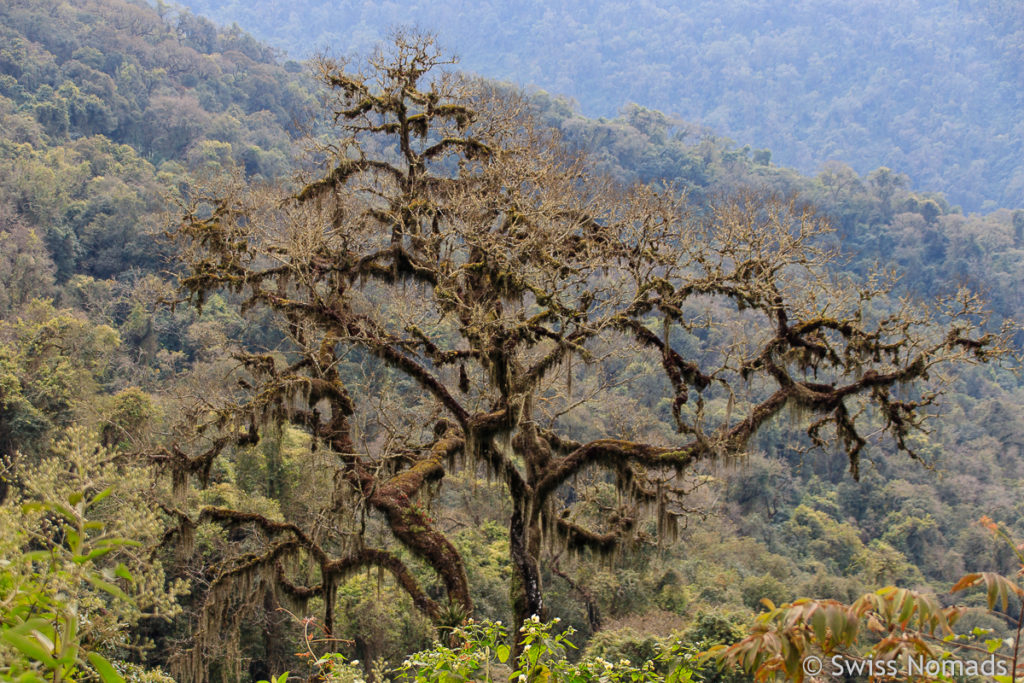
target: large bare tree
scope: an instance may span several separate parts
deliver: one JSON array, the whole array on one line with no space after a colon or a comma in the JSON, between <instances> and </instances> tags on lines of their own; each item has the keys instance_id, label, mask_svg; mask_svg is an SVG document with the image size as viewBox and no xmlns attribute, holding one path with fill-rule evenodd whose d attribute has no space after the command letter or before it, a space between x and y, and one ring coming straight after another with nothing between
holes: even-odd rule
<instances>
[{"instance_id":1,"label":"large bare tree","mask_svg":"<svg viewBox=\"0 0 1024 683\"><path fill-rule=\"evenodd\" d=\"M936 396L925 381L943 364L987 361L1003 352L1003 337L977 332L983 320L977 302L967 294L927 306L893 301L882 278L859 286L830 276L827 223L794 200L743 193L694 210L672 189L619 188L587 171L586 159L565 151L554 134L534 122L524 101L441 68L448 63L430 38L403 36L360 68L322 59L318 75L330 93L331 116L309 149L320 170L289 190L235 184L192 194L177 234L186 267L180 284L198 307L212 293L228 289L245 308L269 310L287 333L288 348L280 354L237 353L245 390L215 415L223 431L203 452L169 451L176 473L203 473L226 447L255 442L269 424L300 427L329 452L335 493L324 509L340 523L360 506L381 521L395 541L433 570L446 591L448 605L432 600L394 549L374 546L358 533L345 543L329 543L304 520L280 522L223 508L205 509L202 517L228 525L255 525L270 539L263 551L224 568L217 583L259 568L272 572L284 592L325 596L330 626L334 589L351 571L373 565L390 572L419 609L437 622L473 610L463 559L417 500L420 492L458 465L486 469L505 485L511 505L508 523L515 620L546 612L540 562L545 544L606 553L632 534L639 514L648 509L666 526L681 508L682 478L700 463L742 454L760 429L785 412L803 421L812 443L846 450L854 477L869 435L891 438L897 448L913 454L908 434L920 426ZM594 424L581 431L566 420L629 393L603 363L613 354L646 360L650 386L667 396L674 436L640 439ZM619 510L603 518L584 514L570 487L582 473L614 475L623 499ZM282 567L289 556L303 556L319 568L319 585L297 585ZM372 382L353 369L383 367ZM606 377L573 388L591 372Z\"/></svg>"}]
</instances>

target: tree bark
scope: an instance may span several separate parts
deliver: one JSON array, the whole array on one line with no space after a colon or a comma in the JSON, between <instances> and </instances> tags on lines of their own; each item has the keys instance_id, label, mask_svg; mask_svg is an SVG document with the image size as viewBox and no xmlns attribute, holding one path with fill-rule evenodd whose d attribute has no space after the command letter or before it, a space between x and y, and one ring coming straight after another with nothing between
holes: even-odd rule
<instances>
[{"instance_id":1,"label":"tree bark","mask_svg":"<svg viewBox=\"0 0 1024 683\"><path fill-rule=\"evenodd\" d=\"M520 504L515 504L510 525L510 551L513 567L511 595L514 617L513 625L517 628L525 621L535 615L544 620L546 616L546 607L543 600L541 578L533 540L536 531L527 526L524 512ZM522 645L516 636L513 649L513 662L522 651Z\"/></svg>"}]
</instances>

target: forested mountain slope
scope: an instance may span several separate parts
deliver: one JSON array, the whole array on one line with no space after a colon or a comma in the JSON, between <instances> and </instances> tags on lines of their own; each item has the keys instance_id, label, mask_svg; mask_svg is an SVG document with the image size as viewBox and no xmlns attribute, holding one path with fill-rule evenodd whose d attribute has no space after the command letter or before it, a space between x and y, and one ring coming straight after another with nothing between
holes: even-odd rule
<instances>
[{"instance_id":1,"label":"forested mountain slope","mask_svg":"<svg viewBox=\"0 0 1024 683\"><path fill-rule=\"evenodd\" d=\"M0 454L14 461L18 475L43 462L137 463L128 473L105 470L84 491L95 496L98 481L120 480L133 487L96 510L108 520L146 500L153 517L121 516L146 543L165 542L144 562L132 556L132 571L148 572L139 609L90 597L89 643L113 659L181 673L180 680L210 679L237 668L246 680L303 666L294 653L302 628L284 616L261 574L223 604L224 641L196 648L205 602L225 570L244 564L275 529L246 526L256 517L321 525L317 533L364 534L377 543L387 527L373 511L339 532L321 523L325 502L331 502L327 448L313 449L308 434L289 423L252 445L228 418L200 434L193 428L211 417L216 403L248 392L239 353L293 354L287 334L229 288L208 297L201 313L182 307L172 244L164 237L204 185L226 192L241 186L292 182L300 127L316 97L305 66L277 60L272 50L247 35L187 13L120 0L14 0L0 5ZM703 469L676 542L653 543L657 521L639 523L635 549L601 558L552 550L541 561L549 606L606 657L650 657L654 634L678 633L692 643L733 637L766 596L779 603L801 595L846 599L890 581L943 593L963 570L1005 569L1008 556L975 521L984 514L1024 531L1024 392L1019 377L997 366L979 365L951 376L932 430L908 437L923 464L876 443L861 456L861 481L852 481L842 451L804 451L808 437L785 419L760 433L748 457ZM899 268L904 275L877 304L878 315L901 306L901 297L930 298L967 284L985 294L995 322L1024 315L1024 210L965 214L899 164L857 172L844 158L807 175L773 164L770 151L739 146L697 125L636 105L613 119L587 119L561 97L539 94L531 100L539 118L591 157L588 165L626 185L641 182L684 189L694 215L743 189L806 201L829 219L837 231L821 240L843 251L830 272L834 288L881 265ZM509 611L509 495L480 471L459 467L422 498L418 513L444 532L463 559L476 616L506 619ZM571 412L560 425L577 439L606 428L670 439L674 412L654 354L610 355L598 365L562 365L571 397L601 396L584 415ZM356 573L336 586L335 632L346 655L368 661L382 655L397 665L407 653L429 644L434 632L388 575ZM423 392L391 374L371 355L355 353L338 363L338 372L361 386L382 386L394 400L379 412L418 418ZM174 450L205 443L223 426L236 442L184 483L169 464ZM583 477L566 498L588 499L582 517L598 521L619 503L615 478ZM13 528L15 492L40 496L3 470L0 552L15 558L25 527ZM723 347L718 331L697 330L672 340L696 359ZM436 602L447 590L425 564L395 550ZM66 498L79 495L65 487L89 477L49 469L40 480ZM358 427L370 445L389 444L387 420ZM706 410L727 420L733 402L711 390ZM213 517L227 508L252 515L230 529ZM698 314L723 321L736 313L712 302ZM402 297L374 299L370 288L365 305L402 306ZM973 622L1003 629L992 617L973 613ZM370 44L353 37L342 51ZM183 518L195 525L179 538Z\"/></svg>"},{"instance_id":2,"label":"forested mountain slope","mask_svg":"<svg viewBox=\"0 0 1024 683\"><path fill-rule=\"evenodd\" d=\"M907 2L810 0L782 4L765 0L605 2L353 2L337 0L303 0L286 4L265 0L185 0L182 4L224 23L234 22L290 54L305 57L311 50L366 51L394 25L413 25L439 32L442 41L462 57L462 67L493 78L539 87L575 98L586 115L614 116L628 101L675 114L748 145L771 149L779 163L812 173L828 160L841 160L862 174L883 165L908 173L915 186L941 191L967 209L1024 206L1024 133L1020 129L1024 104L1024 13L1017 2L944 2L913 0Z\"/></svg>"},{"instance_id":3,"label":"forested mountain slope","mask_svg":"<svg viewBox=\"0 0 1024 683\"><path fill-rule=\"evenodd\" d=\"M4 188L0 197L28 224L37 228L51 251L61 282L78 270L105 277L139 265L158 267L160 251L153 249L152 236L161 226L151 218L161 209L161 185L185 170L238 162L253 174L275 176L288 172L290 135L310 98L296 77L277 66L270 50L240 32L214 32L200 42L184 39L185 29L168 26L151 8L117 1L71 3L14 0L0 6L0 113L3 123Z\"/></svg>"}]
</instances>

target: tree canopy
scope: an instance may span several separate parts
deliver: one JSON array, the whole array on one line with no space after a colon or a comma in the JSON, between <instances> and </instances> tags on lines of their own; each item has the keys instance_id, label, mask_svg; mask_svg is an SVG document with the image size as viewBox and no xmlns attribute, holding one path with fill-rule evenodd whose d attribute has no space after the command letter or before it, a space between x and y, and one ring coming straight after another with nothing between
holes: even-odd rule
<instances>
[{"instance_id":1,"label":"tree canopy","mask_svg":"<svg viewBox=\"0 0 1024 683\"><path fill-rule=\"evenodd\" d=\"M223 566L216 583L266 575L294 597L324 596L328 629L338 580L365 566L388 570L421 610L437 623L473 610L463 560L418 500L458 467L485 470L503 484L512 503L508 521L515 619L546 613L539 564L545 546L606 553L636 538L638 514L653 512L663 533L684 510L688 476L698 464L743 454L757 432L787 412L803 422L812 443L844 450L854 477L869 434L889 436L897 449L915 455L911 438L936 396L927 379L948 363L987 362L1005 351L1005 337L977 331L984 318L976 299L962 292L948 301L881 307L890 283L883 277L836 287L829 277L828 223L797 200L747 193L724 197L698 212L672 189L622 188L587 171L586 159L567 153L554 134L535 123L525 102L443 70L446 60L429 37L400 34L392 47L360 65L321 60L318 77L329 89L329 127L310 147L321 168L293 189L230 183L191 191L176 233L185 264L180 286L198 308L215 292L231 292L243 310L263 309L278 321L287 338L274 351L237 351L239 392L199 414L218 434L167 452L176 476L204 475L225 447L255 443L270 425L302 429L328 456L315 461L331 480L316 520L277 520L222 507L203 509L200 518L261 530L268 542L258 553ZM579 426L572 418L597 402L625 398L640 411L652 391L668 404L673 433L627 434L611 425ZM612 508L596 515L574 482L582 476L614 476L620 497ZM431 567L447 594L440 603L428 596L392 544ZM640 377L614 371L611 358L652 358ZM318 584L301 586L284 559L304 558ZM360 515L376 516L391 538L372 543ZM573 388L579 367L604 378Z\"/></svg>"}]
</instances>

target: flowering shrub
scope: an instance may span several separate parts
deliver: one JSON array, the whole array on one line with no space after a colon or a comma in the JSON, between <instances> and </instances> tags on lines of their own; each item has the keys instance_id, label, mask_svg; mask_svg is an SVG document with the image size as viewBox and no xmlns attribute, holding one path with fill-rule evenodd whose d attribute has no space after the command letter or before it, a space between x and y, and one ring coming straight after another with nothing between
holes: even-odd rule
<instances>
[{"instance_id":1,"label":"flowering shrub","mask_svg":"<svg viewBox=\"0 0 1024 683\"><path fill-rule=\"evenodd\" d=\"M677 643L662 648L653 660L636 664L624 658L614 662L598 657L585 657L576 662L569 661L567 654L576 647L569 639L575 631L571 627L558 632L559 618L545 624L535 615L518 630L522 652L515 662L511 661L512 652L506 627L499 621L469 621L451 632L449 645L438 643L434 648L412 654L399 667L388 672L375 671L374 679L380 681L389 679L395 683L454 683L510 681L514 683L682 683L701 679L693 677L701 667L699 655L695 648ZM315 660L320 679L336 683L364 683L361 670L339 654L330 654Z\"/></svg>"},{"instance_id":2,"label":"flowering shrub","mask_svg":"<svg viewBox=\"0 0 1024 683\"><path fill-rule=\"evenodd\" d=\"M525 622L519 631L522 652L516 662L509 662L511 654L505 627L499 622L471 622L453 631L453 640L462 642L456 647L438 645L433 649L417 653L409 658L394 672L396 681L459 683L466 681L491 681L510 680L517 683L554 682L576 683L661 682L678 683L691 680L692 674L691 664L696 664L696 653L684 654L679 646L665 649L655 660L636 664L624 659L612 663L600 657L588 657L572 663L567 657L568 651L575 648L570 639L574 632L572 628L557 632L558 617L546 624L535 616Z\"/></svg>"}]
</instances>

